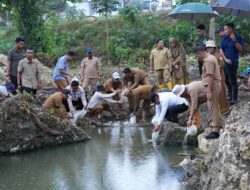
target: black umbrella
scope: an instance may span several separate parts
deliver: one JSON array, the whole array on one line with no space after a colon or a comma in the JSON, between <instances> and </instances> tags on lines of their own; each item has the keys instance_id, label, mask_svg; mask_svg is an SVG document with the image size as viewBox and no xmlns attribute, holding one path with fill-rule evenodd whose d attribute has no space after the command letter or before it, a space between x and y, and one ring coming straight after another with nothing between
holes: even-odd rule
<instances>
[{"instance_id":1,"label":"black umbrella","mask_svg":"<svg viewBox=\"0 0 250 190\"><path fill-rule=\"evenodd\" d=\"M213 10L214 10L219 13L225 15L229 15L239 17L246 17L250 18L250 0L217 0L212 6Z\"/></svg>"}]
</instances>

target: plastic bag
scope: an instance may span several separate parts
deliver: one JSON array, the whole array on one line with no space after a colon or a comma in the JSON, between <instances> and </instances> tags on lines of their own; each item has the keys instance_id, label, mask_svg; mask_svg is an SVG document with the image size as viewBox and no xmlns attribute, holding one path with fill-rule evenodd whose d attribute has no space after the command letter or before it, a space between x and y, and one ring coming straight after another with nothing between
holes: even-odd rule
<instances>
[{"instance_id":1,"label":"plastic bag","mask_svg":"<svg viewBox=\"0 0 250 190\"><path fill-rule=\"evenodd\" d=\"M136 116L135 115L131 115L130 118L130 124L132 125L136 124Z\"/></svg>"},{"instance_id":2,"label":"plastic bag","mask_svg":"<svg viewBox=\"0 0 250 190\"><path fill-rule=\"evenodd\" d=\"M197 129L196 125L191 125L193 126L187 127L187 135L189 136L193 136L197 135Z\"/></svg>"},{"instance_id":3,"label":"plastic bag","mask_svg":"<svg viewBox=\"0 0 250 190\"><path fill-rule=\"evenodd\" d=\"M85 116L87 113L87 109L85 110L84 108L83 110L77 111L75 111L73 115L73 119L70 120L73 125L75 125L77 121L78 117L83 116Z\"/></svg>"}]
</instances>

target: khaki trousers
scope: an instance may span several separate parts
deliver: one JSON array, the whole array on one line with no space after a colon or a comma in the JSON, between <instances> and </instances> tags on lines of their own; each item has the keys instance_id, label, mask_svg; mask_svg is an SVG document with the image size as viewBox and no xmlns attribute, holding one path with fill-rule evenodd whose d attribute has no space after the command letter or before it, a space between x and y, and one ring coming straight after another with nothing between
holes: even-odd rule
<instances>
[{"instance_id":1,"label":"khaki trousers","mask_svg":"<svg viewBox=\"0 0 250 190\"><path fill-rule=\"evenodd\" d=\"M207 105L210 112L212 116L213 127L213 131L215 132L219 132L220 128L223 124L222 115L221 117L219 101L221 90L221 83L216 83L218 84L214 84L212 94L212 99L211 101L207 101Z\"/></svg>"},{"instance_id":2,"label":"khaki trousers","mask_svg":"<svg viewBox=\"0 0 250 190\"><path fill-rule=\"evenodd\" d=\"M164 69L162 69L154 71L156 72L156 77L159 84L167 84L170 80L170 72L168 68Z\"/></svg>"},{"instance_id":3,"label":"khaki trousers","mask_svg":"<svg viewBox=\"0 0 250 190\"><path fill-rule=\"evenodd\" d=\"M89 92L89 95L93 95L93 93L96 88L97 82L98 82L98 78L84 78L83 83L83 88L88 92ZM90 86L90 90L89 91L89 86Z\"/></svg>"},{"instance_id":4,"label":"khaki trousers","mask_svg":"<svg viewBox=\"0 0 250 190\"><path fill-rule=\"evenodd\" d=\"M65 80L56 80L58 81L54 81L58 89L61 90L65 89L68 85L68 82Z\"/></svg>"},{"instance_id":5,"label":"khaki trousers","mask_svg":"<svg viewBox=\"0 0 250 190\"><path fill-rule=\"evenodd\" d=\"M105 103L101 103L103 104L97 106L93 108L89 108L88 110L91 115L97 115L103 112L104 110L109 111L110 111L110 107L109 104Z\"/></svg>"}]
</instances>

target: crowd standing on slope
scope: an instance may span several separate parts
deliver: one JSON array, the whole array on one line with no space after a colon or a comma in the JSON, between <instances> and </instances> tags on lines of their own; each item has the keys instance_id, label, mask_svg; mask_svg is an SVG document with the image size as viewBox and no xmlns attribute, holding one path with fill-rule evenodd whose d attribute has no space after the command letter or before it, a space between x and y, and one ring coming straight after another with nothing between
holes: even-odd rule
<instances>
[{"instance_id":1,"label":"crowd standing on slope","mask_svg":"<svg viewBox=\"0 0 250 190\"><path fill-rule=\"evenodd\" d=\"M195 125L199 126L199 105L206 103L212 118L212 131L205 137L208 139L218 138L220 130L223 126L223 121L221 113L228 112L230 106L238 102L238 95L237 74L239 63L239 57L240 53L243 49L243 40L241 36L235 32L234 25L230 23L221 28L217 29L215 33L220 37L220 42L218 46L215 41L209 39L206 33L206 29L204 25L200 25L196 28L199 35L193 40L194 52L198 60L198 67L201 80L190 82L189 75L187 69L186 53L183 45L175 38L169 38L169 48L165 47L163 40L159 39L156 43L156 47L151 51L150 58L150 71L155 76L157 83L152 84L147 73L143 70L136 68L124 68L121 77L119 72L112 73L112 78L108 78L103 84L99 84L102 76L102 66L99 58L95 57L92 48L86 48L86 56L82 61L79 67L79 77L78 78L70 74L69 67L70 63L76 59L76 54L72 51L59 58L53 72L52 78L58 90L55 94L50 95L43 105L43 108L59 114L62 117L68 117L74 126L78 117L87 113L96 117L100 118L103 111L109 111L114 118L117 114L109 104L118 105L118 114L124 115L128 114L141 118L141 122L146 122L149 109L151 104L155 104L155 115L152 120L155 133L159 130L165 120L179 124L178 114L184 112L188 111L189 117L186 123L188 126ZM6 72L6 84L0 87L0 97L2 98L15 95L17 88L22 94L24 91L35 97L38 89L42 88L42 82L39 69L40 62L33 57L34 51L31 47L24 48L25 40L19 37L16 40L16 46L10 50L7 57L8 61ZM129 104L129 113L124 109L123 97L127 97ZM250 78L247 85L250 87ZM226 92L225 85L227 88L227 97Z\"/></svg>"}]
</instances>

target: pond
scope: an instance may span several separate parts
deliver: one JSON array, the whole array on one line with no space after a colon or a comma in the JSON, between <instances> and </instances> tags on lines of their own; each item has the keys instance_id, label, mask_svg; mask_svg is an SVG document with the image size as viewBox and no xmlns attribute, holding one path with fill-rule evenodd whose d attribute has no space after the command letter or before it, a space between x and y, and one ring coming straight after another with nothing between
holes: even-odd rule
<instances>
[{"instance_id":1,"label":"pond","mask_svg":"<svg viewBox=\"0 0 250 190\"><path fill-rule=\"evenodd\" d=\"M151 137L151 127L142 128L113 126L108 128L99 128L89 127L86 131L93 139L85 143L81 143L57 147L11 156L4 156L0 157L0 190L45 190L49 189L54 190L155 190L177 190L181 189L178 179L183 175L183 171L174 167L184 158L176 156L178 152L185 152L192 151L183 148L155 146L149 140Z\"/></svg>"}]
</instances>

